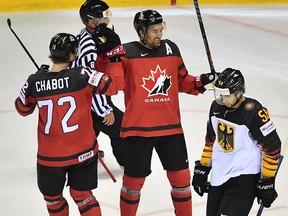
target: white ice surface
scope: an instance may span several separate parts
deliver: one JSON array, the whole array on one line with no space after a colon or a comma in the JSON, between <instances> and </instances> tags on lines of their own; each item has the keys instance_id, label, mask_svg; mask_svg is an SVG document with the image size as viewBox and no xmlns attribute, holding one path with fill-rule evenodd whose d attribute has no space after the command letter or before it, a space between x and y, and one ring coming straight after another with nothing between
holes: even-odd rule
<instances>
[{"instance_id":1,"label":"white ice surface","mask_svg":"<svg viewBox=\"0 0 288 216\"><path fill-rule=\"evenodd\" d=\"M19 116L14 109L14 101L27 76L37 70L7 26L6 19L11 18L13 28L39 65L43 63L50 64L48 57L48 47L51 37L60 32L78 33L82 27L77 9L67 11L39 11L27 13L0 13L0 64L1 68L0 91L1 104L0 111L0 216L7 216L48 215L42 196L38 190L36 179L36 159L37 145L36 141L37 123L37 112L26 118ZM288 123L288 62L288 5L273 5L261 6L257 5L223 6L201 6L202 16L212 56L216 71L221 71L228 67L233 67L241 70L246 78L247 94L261 100L268 108L283 143L288 135L287 127ZM156 10L162 13L166 21L167 27L164 37L176 42L180 49L189 73L196 75L210 70L194 7L160 7ZM210 104L213 99L213 92L209 92L197 97L181 94L180 98L182 119L188 148L191 171L195 160L199 159L204 143L206 121ZM152 167L153 173L147 178L143 189L138 212L138 216L174 216L170 194L170 187L165 173L162 169L158 157L154 153ZM105 161L117 179L115 184L107 175L101 165L99 165L99 187L93 191L100 203L103 215L112 216L119 215L119 202L122 172L119 168L112 154L109 140L106 135L101 134L99 138L100 148L106 152ZM288 160L284 159L276 181L276 186L279 196L271 208L265 209L262 215L269 215L286 216L288 209L288 192L287 188L288 176ZM132 24L134 15L137 11L148 8L114 8L112 21L123 42L127 42L138 39ZM206 196L200 197L193 191L193 216L205 216ZM70 198L66 187L64 194L69 202L71 215L79 215L77 208ZM124 110L123 96L121 93L113 98L114 103L120 108ZM259 206L255 203L250 215L256 215Z\"/></svg>"}]
</instances>

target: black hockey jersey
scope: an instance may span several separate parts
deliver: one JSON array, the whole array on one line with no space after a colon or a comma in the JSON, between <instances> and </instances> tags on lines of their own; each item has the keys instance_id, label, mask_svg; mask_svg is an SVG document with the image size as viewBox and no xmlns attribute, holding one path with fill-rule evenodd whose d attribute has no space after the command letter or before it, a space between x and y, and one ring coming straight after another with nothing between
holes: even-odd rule
<instances>
[{"instance_id":1,"label":"black hockey jersey","mask_svg":"<svg viewBox=\"0 0 288 216\"><path fill-rule=\"evenodd\" d=\"M255 174L262 171L262 175L266 178L274 176L278 165L278 161L280 156L281 142L277 133L274 125L270 118L268 110L259 102L252 98L246 97L238 109L231 109L214 101L211 106L209 116L209 120L207 126L206 141L201 160L201 164L207 166L212 166L211 186L217 186L222 184L232 177L238 176L242 174Z\"/></svg>"}]
</instances>

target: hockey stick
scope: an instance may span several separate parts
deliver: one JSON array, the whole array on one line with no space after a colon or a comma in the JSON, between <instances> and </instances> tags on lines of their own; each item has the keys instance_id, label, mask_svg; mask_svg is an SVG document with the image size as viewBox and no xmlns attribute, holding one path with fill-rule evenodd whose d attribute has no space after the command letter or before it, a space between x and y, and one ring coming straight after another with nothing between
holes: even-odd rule
<instances>
[{"instance_id":1,"label":"hockey stick","mask_svg":"<svg viewBox=\"0 0 288 216\"><path fill-rule=\"evenodd\" d=\"M201 14L200 9L198 2L198 0L193 0L194 2L195 9L197 14L198 21L200 28L203 40L205 47L206 52L209 64L211 72L214 73L215 73L215 70L213 62L212 57L209 46L207 38L205 31L203 22Z\"/></svg>"},{"instance_id":2,"label":"hockey stick","mask_svg":"<svg viewBox=\"0 0 288 216\"><path fill-rule=\"evenodd\" d=\"M208 41L206 35L202 18L198 2L198 0L193 0L194 2L195 9L197 14L198 21L200 28L203 40L205 47L206 52L209 64L211 72L211 73L216 74L213 62L211 53L209 48Z\"/></svg>"},{"instance_id":3,"label":"hockey stick","mask_svg":"<svg viewBox=\"0 0 288 216\"><path fill-rule=\"evenodd\" d=\"M115 184L116 180L115 178L109 169L106 165L104 161L102 160L101 156L98 155L98 159L106 171L113 181Z\"/></svg>"},{"instance_id":4,"label":"hockey stick","mask_svg":"<svg viewBox=\"0 0 288 216\"><path fill-rule=\"evenodd\" d=\"M276 171L275 176L276 177L280 167L283 159L287 151L288 145L288 138L287 136L286 142L284 144L283 148L281 150L281 154L279 159L278 166ZM256 216L261 216L262 213L264 209L264 205L262 203L259 208Z\"/></svg>"},{"instance_id":5,"label":"hockey stick","mask_svg":"<svg viewBox=\"0 0 288 216\"><path fill-rule=\"evenodd\" d=\"M29 57L35 66L36 66L37 70L41 69L39 67L31 55L22 42L14 31L11 26L11 21L8 17L7 22L8 26L11 31L14 35L22 47L25 51L26 53Z\"/></svg>"}]
</instances>

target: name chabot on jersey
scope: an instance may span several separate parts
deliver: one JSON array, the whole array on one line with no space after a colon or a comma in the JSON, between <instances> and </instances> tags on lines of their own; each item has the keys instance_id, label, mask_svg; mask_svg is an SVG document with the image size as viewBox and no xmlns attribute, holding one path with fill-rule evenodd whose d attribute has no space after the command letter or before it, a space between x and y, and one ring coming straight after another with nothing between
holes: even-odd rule
<instances>
[{"instance_id":1,"label":"name chabot on jersey","mask_svg":"<svg viewBox=\"0 0 288 216\"><path fill-rule=\"evenodd\" d=\"M36 91L39 92L43 91L54 90L66 88L69 88L69 77L66 77L62 78L47 80L42 80L35 82Z\"/></svg>"}]
</instances>

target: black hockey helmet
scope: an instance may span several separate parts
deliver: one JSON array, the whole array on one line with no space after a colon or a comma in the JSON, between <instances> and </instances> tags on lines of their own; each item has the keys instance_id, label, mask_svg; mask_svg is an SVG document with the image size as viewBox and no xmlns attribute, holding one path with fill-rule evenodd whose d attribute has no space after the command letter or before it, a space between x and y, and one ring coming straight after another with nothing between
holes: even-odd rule
<instances>
[{"instance_id":1,"label":"black hockey helmet","mask_svg":"<svg viewBox=\"0 0 288 216\"><path fill-rule=\"evenodd\" d=\"M147 33L147 28L152 25L156 24L163 23L163 19L161 14L155 10L145 10L137 13L136 14L134 18L133 24L136 31L138 35L140 35L139 31L141 30L145 33L143 34Z\"/></svg>"},{"instance_id":2,"label":"black hockey helmet","mask_svg":"<svg viewBox=\"0 0 288 216\"><path fill-rule=\"evenodd\" d=\"M89 18L92 19L104 18L110 16L111 14L109 7L104 1L98 0L86 0L84 4L81 7L79 11L80 16L83 23L85 26L87 23Z\"/></svg>"},{"instance_id":3,"label":"black hockey helmet","mask_svg":"<svg viewBox=\"0 0 288 216\"><path fill-rule=\"evenodd\" d=\"M65 33L58 33L52 38L49 46L50 54L50 56L49 56L54 63L61 63L66 62L68 61L70 52L77 54L78 42L75 36L71 34Z\"/></svg>"},{"instance_id":4,"label":"black hockey helmet","mask_svg":"<svg viewBox=\"0 0 288 216\"><path fill-rule=\"evenodd\" d=\"M232 94L236 92L241 89L245 90L244 89L245 87L245 83L244 78L241 72L238 70L231 68L226 68L223 72L219 74L217 79L215 82L215 89L222 89L222 91L226 90L226 94L223 93L223 95Z\"/></svg>"}]
</instances>

